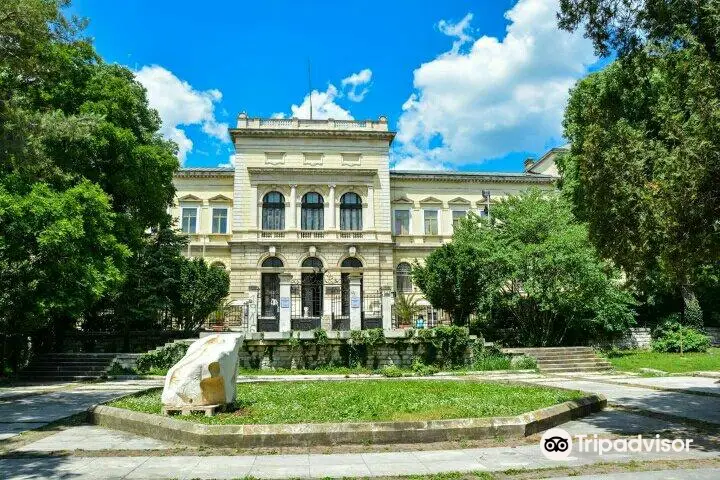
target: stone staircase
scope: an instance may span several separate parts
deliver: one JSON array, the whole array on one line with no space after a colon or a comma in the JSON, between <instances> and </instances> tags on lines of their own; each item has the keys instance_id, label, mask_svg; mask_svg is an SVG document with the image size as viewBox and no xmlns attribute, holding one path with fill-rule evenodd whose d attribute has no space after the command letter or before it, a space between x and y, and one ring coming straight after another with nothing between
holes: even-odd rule
<instances>
[{"instance_id":1,"label":"stone staircase","mask_svg":"<svg viewBox=\"0 0 720 480\"><path fill-rule=\"evenodd\" d=\"M50 353L35 357L26 368L20 372L19 379L23 381L34 382L94 380L105 375L118 354L114 353Z\"/></svg>"},{"instance_id":2,"label":"stone staircase","mask_svg":"<svg viewBox=\"0 0 720 480\"><path fill-rule=\"evenodd\" d=\"M600 373L612 370L612 365L605 359L598 357L592 347L546 347L544 348L511 348L503 349L503 352L514 355L522 354L536 359L539 371L542 373L561 374L566 373Z\"/></svg>"}]
</instances>

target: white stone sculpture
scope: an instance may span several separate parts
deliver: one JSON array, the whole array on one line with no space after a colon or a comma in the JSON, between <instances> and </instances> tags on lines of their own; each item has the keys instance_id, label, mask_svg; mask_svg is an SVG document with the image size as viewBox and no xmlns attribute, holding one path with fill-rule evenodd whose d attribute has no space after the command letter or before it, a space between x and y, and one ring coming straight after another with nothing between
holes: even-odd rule
<instances>
[{"instance_id":1,"label":"white stone sculpture","mask_svg":"<svg viewBox=\"0 0 720 480\"><path fill-rule=\"evenodd\" d=\"M168 371L161 399L164 406L169 407L216 405L225 405L234 402L236 395L236 383L238 360L238 353L243 340L243 334L214 334L202 338L191 344L183 358Z\"/></svg>"}]
</instances>

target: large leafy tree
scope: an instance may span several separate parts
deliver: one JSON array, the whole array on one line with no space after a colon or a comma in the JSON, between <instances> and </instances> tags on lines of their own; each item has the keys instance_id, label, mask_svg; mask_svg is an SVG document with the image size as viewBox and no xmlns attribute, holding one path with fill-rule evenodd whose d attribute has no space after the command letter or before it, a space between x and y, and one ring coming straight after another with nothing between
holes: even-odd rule
<instances>
[{"instance_id":1,"label":"large leafy tree","mask_svg":"<svg viewBox=\"0 0 720 480\"><path fill-rule=\"evenodd\" d=\"M67 188L86 179L96 182L110 197L116 215L115 228L118 238L132 246L141 241L143 231L164 221L167 207L174 195L172 176L178 165L175 145L159 136L160 120L156 111L149 108L144 88L134 78L133 73L123 66L104 64L88 41L80 37L83 21L65 18L61 9L70 2L49 0L3 0L0 13L0 67L0 133L4 141L0 144L0 174L16 178L9 188L20 188L41 180L56 188Z\"/></svg>"},{"instance_id":2,"label":"large leafy tree","mask_svg":"<svg viewBox=\"0 0 720 480\"><path fill-rule=\"evenodd\" d=\"M582 27L601 55L617 54L618 60L605 69L583 80L573 89L565 118L565 134L572 146L570 154L558 162L563 178L563 189L573 201L576 213L589 224L591 237L602 253L622 267L641 299L650 305L670 295L675 297L685 320L694 323L703 321L695 291L712 291L718 286L712 282L720 263L720 139L720 60L717 41L720 36L720 2L713 0L681 0L670 2L663 0L561 0L560 27L571 31Z\"/></svg>"},{"instance_id":3,"label":"large leafy tree","mask_svg":"<svg viewBox=\"0 0 720 480\"><path fill-rule=\"evenodd\" d=\"M669 40L680 45L684 43L683 31L691 34L713 59L718 59L718 41L720 37L720 2L714 0L560 0L559 27L571 31L584 27L586 37L592 40L597 52L605 57L615 51L623 57L641 48L648 42Z\"/></svg>"},{"instance_id":4,"label":"large leafy tree","mask_svg":"<svg viewBox=\"0 0 720 480\"><path fill-rule=\"evenodd\" d=\"M509 262L504 289L495 291L489 325L504 341L522 345L545 346L567 344L580 344L620 335L633 324L632 297L619 286L619 273L601 259L588 238L587 227L576 220L567 201L554 192L544 192L534 189L517 196L513 196L495 206L493 213L494 222L491 229L476 228L477 235L492 236L497 250L504 251Z\"/></svg>"},{"instance_id":5,"label":"large leafy tree","mask_svg":"<svg viewBox=\"0 0 720 480\"><path fill-rule=\"evenodd\" d=\"M64 191L55 191L45 184L36 183L27 194L11 193L0 184L0 332L5 340L8 335L31 334L43 327L62 328L71 324L98 299L116 287L122 277L122 266L129 253L126 247L118 242L112 232L114 215L110 207L107 194L87 180Z\"/></svg>"},{"instance_id":6,"label":"large leafy tree","mask_svg":"<svg viewBox=\"0 0 720 480\"><path fill-rule=\"evenodd\" d=\"M158 113L149 108L145 91L126 67L105 64L82 34L85 21L64 16L68 0L0 0L0 185L4 201L3 237L0 252L0 285L6 286L0 306L0 316L8 334L16 332L30 333L49 326L60 327L70 325L103 299L117 298L118 287L127 275L128 255L145 249L145 230L168 223L167 207L175 195L171 177L178 166L175 144L160 138ZM60 239L49 255L49 237ZM27 226L22 226L22 216L27 215ZM56 288L49 288L49 282L59 282ZM146 282L130 278L135 284ZM75 204L88 201L82 208Z\"/></svg>"},{"instance_id":7,"label":"large leafy tree","mask_svg":"<svg viewBox=\"0 0 720 480\"><path fill-rule=\"evenodd\" d=\"M492 221L471 216L462 221L451 242L432 253L423 267L416 266L414 273L417 284L434 306L459 312L457 319L475 312L482 321L479 327L486 336L508 344L534 346L580 344L619 335L634 323L631 295L621 288L617 271L601 259L589 240L586 226L576 220L567 201L555 192L543 192L536 189L508 199L494 206Z\"/></svg>"},{"instance_id":8,"label":"large leafy tree","mask_svg":"<svg viewBox=\"0 0 720 480\"><path fill-rule=\"evenodd\" d=\"M485 236L478 236L472 241L453 241L434 250L425 260L423 264L416 262L412 270L414 282L433 306L445 310L451 317L454 324L462 326L467 324L469 318L492 292L501 287L505 265L500 251L496 250L492 239ZM479 225L479 219L473 215L467 220L466 225L455 236L469 237L473 235L472 231L473 227Z\"/></svg>"},{"instance_id":9,"label":"large leafy tree","mask_svg":"<svg viewBox=\"0 0 720 480\"><path fill-rule=\"evenodd\" d=\"M557 162L563 177L562 189L573 201L577 215L589 223L591 237L605 257L614 259L623 269L642 295L664 288L676 289L684 300L684 312L696 311L695 285L706 268L720 261L720 137L720 65L712 60L703 46L688 39L686 47L679 49L673 45L655 44L622 59L579 82L572 92L565 116L565 134L572 146L569 154Z\"/></svg>"}]
</instances>

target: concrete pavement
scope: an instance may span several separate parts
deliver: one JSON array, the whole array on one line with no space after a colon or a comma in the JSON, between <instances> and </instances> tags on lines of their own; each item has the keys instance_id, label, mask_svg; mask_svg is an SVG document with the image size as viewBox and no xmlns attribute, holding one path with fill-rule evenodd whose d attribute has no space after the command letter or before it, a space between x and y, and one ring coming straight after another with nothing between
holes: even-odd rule
<instances>
[{"instance_id":1,"label":"concrete pavement","mask_svg":"<svg viewBox=\"0 0 720 480\"><path fill-rule=\"evenodd\" d=\"M177 445L94 426L80 426L66 429L15 449L15 456L0 458L0 478L15 479L71 478L75 479L146 478L241 478L249 475L259 478L305 478L401 475L479 471L496 471L589 465L600 462L626 463L632 461L675 460L714 459L720 458L720 451L702 446L683 453L608 454L601 456L594 453L573 453L568 462L545 460L538 445L470 449L340 454L206 456L207 450L188 451L189 455L169 455L167 451ZM720 424L720 397L654 390L654 388L698 388L701 393L716 388L715 380L695 377L669 377L643 378L614 375L576 378L521 375L522 381L602 393L612 402L657 413L669 413L676 417L701 420ZM158 380L97 383L4 401L0 400L0 428L14 427L13 433L44 424L83 410L95 403L160 384ZM653 418L624 411L608 410L562 425L571 434L610 436L660 433L665 438L674 438L673 432L686 431L688 426L661 418ZM679 472L632 472L634 480L669 478L720 478L717 467ZM630 477L604 474L587 477L620 480Z\"/></svg>"},{"instance_id":2,"label":"concrete pavement","mask_svg":"<svg viewBox=\"0 0 720 480\"><path fill-rule=\"evenodd\" d=\"M142 390L163 383L156 381L141 381L136 381L77 384L73 389L53 389L45 391L23 387L19 388L20 392L26 392L23 397L19 392L12 395L6 393L5 399L0 398L0 441L9 438L28 430L36 429L53 422L85 411L93 405Z\"/></svg>"}]
</instances>

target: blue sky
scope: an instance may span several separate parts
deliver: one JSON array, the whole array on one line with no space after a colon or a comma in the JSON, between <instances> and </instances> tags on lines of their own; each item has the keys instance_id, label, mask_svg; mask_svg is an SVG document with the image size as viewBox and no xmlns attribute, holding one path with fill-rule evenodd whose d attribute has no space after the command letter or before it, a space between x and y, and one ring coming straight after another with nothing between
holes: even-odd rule
<instances>
[{"instance_id":1,"label":"blue sky","mask_svg":"<svg viewBox=\"0 0 720 480\"><path fill-rule=\"evenodd\" d=\"M243 109L251 116L307 116L308 58L312 65L313 104L316 117L375 119L385 114L398 134L390 159L397 168L445 168L461 170L521 171L523 159L563 143L560 124L568 88L591 69L596 61L590 43L579 35L556 30L557 0L431 1L302 2L294 1L255 2L237 1L152 1L126 0L122 3L74 0L71 12L90 18L88 32L104 60L124 64L137 72L138 78L148 89L151 104L158 109L164 122L163 133L179 143L185 166L211 166L228 163L233 149L225 132Z\"/></svg>"}]
</instances>

